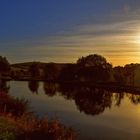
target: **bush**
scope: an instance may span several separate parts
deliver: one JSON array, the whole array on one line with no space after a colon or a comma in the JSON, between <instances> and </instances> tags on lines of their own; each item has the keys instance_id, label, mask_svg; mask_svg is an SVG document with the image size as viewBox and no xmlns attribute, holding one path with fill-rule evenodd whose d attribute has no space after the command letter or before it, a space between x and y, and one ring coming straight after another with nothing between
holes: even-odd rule
<instances>
[{"instance_id":1,"label":"bush","mask_svg":"<svg viewBox=\"0 0 140 140\"><path fill-rule=\"evenodd\" d=\"M26 139L30 140L34 139L36 140L40 139L45 140L43 139L56 140L74 140L76 139L76 135L72 128L68 128L65 126L61 124L59 120L55 119L49 121L47 117L45 117L40 119L35 116L36 115L30 114L23 114L23 115L17 118L16 118L12 116L6 115L0 119L0 125L1 129L0 130L0 138L11 139L17 139L24 140Z\"/></svg>"},{"instance_id":2,"label":"bush","mask_svg":"<svg viewBox=\"0 0 140 140\"><path fill-rule=\"evenodd\" d=\"M0 113L7 113L5 114L9 113L15 116L19 116L26 112L27 110L27 103L28 103L27 101L23 99L13 98L8 94L4 92L0 92Z\"/></svg>"},{"instance_id":3,"label":"bush","mask_svg":"<svg viewBox=\"0 0 140 140\"><path fill-rule=\"evenodd\" d=\"M10 65L8 61L5 57L0 56L0 73L7 72L10 70Z\"/></svg>"},{"instance_id":4,"label":"bush","mask_svg":"<svg viewBox=\"0 0 140 140\"><path fill-rule=\"evenodd\" d=\"M7 120L3 117L1 117L0 120L0 140L15 140L15 136L14 131L15 127L7 122Z\"/></svg>"},{"instance_id":5,"label":"bush","mask_svg":"<svg viewBox=\"0 0 140 140\"><path fill-rule=\"evenodd\" d=\"M57 119L48 120L48 118L47 117L41 118L36 117L33 113L29 113L27 107L27 101L13 98L9 94L2 92L0 92L0 140L19 140L17 139L23 140L27 139L30 140L34 139L36 140L40 139L42 140L46 139L53 140L74 140L76 137L75 133L72 129L67 127L60 123L61 122Z\"/></svg>"}]
</instances>

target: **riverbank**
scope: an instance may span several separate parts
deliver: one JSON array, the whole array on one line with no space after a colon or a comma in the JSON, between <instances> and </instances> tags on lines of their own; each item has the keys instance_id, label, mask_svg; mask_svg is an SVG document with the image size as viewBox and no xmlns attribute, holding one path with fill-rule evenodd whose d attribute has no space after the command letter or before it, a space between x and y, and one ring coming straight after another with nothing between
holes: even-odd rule
<instances>
[{"instance_id":1,"label":"riverbank","mask_svg":"<svg viewBox=\"0 0 140 140\"><path fill-rule=\"evenodd\" d=\"M48 84L53 83L58 83L60 85L64 85L79 86L85 86L92 87L103 88L108 90L117 91L124 92L135 93L140 94L140 87L136 86L128 85L121 84L117 82L96 82L98 83L94 82L90 81L91 82L87 81L82 81L84 82L80 81L57 81L59 80L55 81L49 81L44 79L38 78L32 78L26 77L15 79L13 79L9 77L5 78L4 78L0 80L0 84L1 82L1 80L10 81L32 81L41 82L50 83Z\"/></svg>"},{"instance_id":2,"label":"riverbank","mask_svg":"<svg viewBox=\"0 0 140 140\"><path fill-rule=\"evenodd\" d=\"M43 140L48 139L59 140L57 139L64 140L74 140L76 139L76 135L72 128L66 126L62 124L61 123L58 119L54 119L50 120L45 116L43 118L39 118L32 113L29 113L28 110L28 102L24 100L15 99L8 94L1 91L0 92L0 139L15 140L19 140L17 139L23 140L27 139L30 140L34 139L36 140L41 139Z\"/></svg>"}]
</instances>

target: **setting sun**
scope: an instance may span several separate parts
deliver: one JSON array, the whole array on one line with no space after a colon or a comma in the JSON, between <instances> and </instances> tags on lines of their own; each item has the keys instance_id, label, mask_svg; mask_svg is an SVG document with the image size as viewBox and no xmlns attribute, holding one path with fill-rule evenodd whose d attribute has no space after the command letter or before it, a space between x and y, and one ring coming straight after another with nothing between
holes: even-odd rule
<instances>
[{"instance_id":1,"label":"setting sun","mask_svg":"<svg viewBox=\"0 0 140 140\"><path fill-rule=\"evenodd\" d=\"M135 38L135 40L136 44L140 45L140 34L138 34Z\"/></svg>"}]
</instances>

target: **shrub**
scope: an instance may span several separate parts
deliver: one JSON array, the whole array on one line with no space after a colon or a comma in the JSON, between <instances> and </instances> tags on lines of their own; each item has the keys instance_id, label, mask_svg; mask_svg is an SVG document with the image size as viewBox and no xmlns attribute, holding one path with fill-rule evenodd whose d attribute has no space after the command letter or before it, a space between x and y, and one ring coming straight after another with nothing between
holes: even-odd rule
<instances>
[{"instance_id":1,"label":"shrub","mask_svg":"<svg viewBox=\"0 0 140 140\"><path fill-rule=\"evenodd\" d=\"M60 123L61 122L57 119L48 120L48 118L47 117L41 118L36 117L33 113L29 113L27 107L27 101L21 99L21 100L16 98L16 99L12 97L8 94L4 92L0 92L0 140L19 140L17 139L23 140L27 139L30 140L34 139L36 140L40 139L59 140L74 140L76 136L74 131L70 128L67 127Z\"/></svg>"},{"instance_id":2,"label":"shrub","mask_svg":"<svg viewBox=\"0 0 140 140\"><path fill-rule=\"evenodd\" d=\"M6 115L3 117L1 117L2 123L0 131L0 138L6 138L10 137L10 139L14 139L12 138L23 140L27 139L30 140L34 139L36 140L40 139L45 140L43 139L56 140L74 140L76 139L76 135L72 128L69 128L61 124L59 120L55 119L49 121L47 117L42 118L40 119L35 116L36 115L30 114L24 114L21 116L16 118L12 116ZM0 122L1 125L1 121Z\"/></svg>"},{"instance_id":3,"label":"shrub","mask_svg":"<svg viewBox=\"0 0 140 140\"><path fill-rule=\"evenodd\" d=\"M4 117L1 117L0 120L0 140L15 140L15 134L14 133L15 127L9 123L7 121Z\"/></svg>"},{"instance_id":4,"label":"shrub","mask_svg":"<svg viewBox=\"0 0 140 140\"><path fill-rule=\"evenodd\" d=\"M23 113L27 111L27 103L28 103L27 101L23 99L13 98L8 94L4 92L0 92L0 113L9 113L15 116L19 116L23 114Z\"/></svg>"}]
</instances>

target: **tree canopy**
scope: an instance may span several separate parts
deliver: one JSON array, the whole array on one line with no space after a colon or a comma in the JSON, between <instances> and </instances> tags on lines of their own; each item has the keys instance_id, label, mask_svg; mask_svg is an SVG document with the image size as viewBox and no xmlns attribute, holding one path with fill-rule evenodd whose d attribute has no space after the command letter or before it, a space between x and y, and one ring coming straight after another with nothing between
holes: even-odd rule
<instances>
[{"instance_id":1,"label":"tree canopy","mask_svg":"<svg viewBox=\"0 0 140 140\"><path fill-rule=\"evenodd\" d=\"M39 63L37 62L33 62L29 68L29 70L28 70L31 74L32 78L33 76L34 78L39 76Z\"/></svg>"},{"instance_id":2,"label":"tree canopy","mask_svg":"<svg viewBox=\"0 0 140 140\"><path fill-rule=\"evenodd\" d=\"M79 68L78 74L80 78L84 79L84 81L92 81L96 82L101 81L108 80L110 79L112 66L110 63L108 63L106 59L102 56L97 54L92 54L94 55L89 55L85 57L82 57L77 60L77 65Z\"/></svg>"},{"instance_id":3,"label":"tree canopy","mask_svg":"<svg viewBox=\"0 0 140 140\"><path fill-rule=\"evenodd\" d=\"M6 72L10 70L10 65L7 59L5 58L7 57L4 57L0 56L0 71L1 73Z\"/></svg>"},{"instance_id":4,"label":"tree canopy","mask_svg":"<svg viewBox=\"0 0 140 140\"><path fill-rule=\"evenodd\" d=\"M106 59L102 56L97 54L92 54L85 57L82 57L77 60L77 64L81 65L82 66L88 67L95 66L102 66L103 68L112 67L111 64L108 63Z\"/></svg>"}]
</instances>

